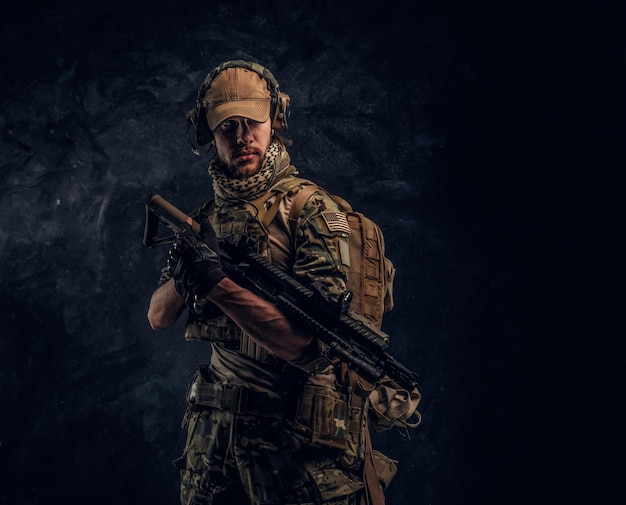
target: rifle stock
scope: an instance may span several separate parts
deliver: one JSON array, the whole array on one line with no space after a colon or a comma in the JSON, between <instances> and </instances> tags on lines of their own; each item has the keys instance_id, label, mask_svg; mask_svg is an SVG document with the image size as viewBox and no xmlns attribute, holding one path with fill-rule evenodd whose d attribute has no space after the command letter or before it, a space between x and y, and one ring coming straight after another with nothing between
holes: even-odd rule
<instances>
[{"instance_id":1,"label":"rifle stock","mask_svg":"<svg viewBox=\"0 0 626 505\"><path fill-rule=\"evenodd\" d=\"M159 223L162 223L175 233L184 222L190 225L194 233L200 233L200 224L170 203L158 194L153 194L149 198L146 204L146 221L143 241L145 246L152 247L165 244L172 243L174 239L174 235L166 237L159 237Z\"/></svg>"},{"instance_id":2,"label":"rifle stock","mask_svg":"<svg viewBox=\"0 0 626 505\"><path fill-rule=\"evenodd\" d=\"M305 327L328 346L330 355L346 363L348 367L373 384L386 376L410 392L417 386L417 374L400 363L388 352L387 335L354 312L348 311L352 293L346 292L340 296L333 295L320 283L315 282L310 286L305 286L256 253L251 253L244 245L220 240L220 254L223 269L234 281L276 304L285 314ZM158 237L159 222L175 232L186 222L196 234L200 229L200 224L158 195L151 195L146 204L146 226L144 234L144 243L148 248L173 242L174 236Z\"/></svg>"}]
</instances>

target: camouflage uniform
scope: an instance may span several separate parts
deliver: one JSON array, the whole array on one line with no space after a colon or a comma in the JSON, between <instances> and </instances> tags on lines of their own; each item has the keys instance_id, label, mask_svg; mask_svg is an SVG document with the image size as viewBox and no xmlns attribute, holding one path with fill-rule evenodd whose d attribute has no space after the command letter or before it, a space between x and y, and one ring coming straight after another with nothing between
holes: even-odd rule
<instances>
[{"instance_id":1,"label":"camouflage uniform","mask_svg":"<svg viewBox=\"0 0 626 505\"><path fill-rule=\"evenodd\" d=\"M185 335L187 339L211 340L212 352L210 365L200 365L190 385L187 397L188 408L183 422L188 434L183 456L175 462L181 472L181 502L187 505L228 504L325 504L354 505L364 484L358 473L361 463L364 414L351 399L329 362L314 373L304 373L309 359L302 363L288 363L263 349L242 332L228 317L209 306L200 316L191 313ZM302 282L320 281L336 294L344 291L349 265L346 246L349 230L342 226L338 205L324 192L316 192L308 200L295 227L288 221L289 209L298 186L258 203L229 202L225 205L206 204L198 213L200 219L208 219L219 238L253 238L258 252ZM284 149L276 161L280 180L274 181L274 188L285 188L297 173ZM324 349L320 346L318 354L310 359L323 357ZM270 223L263 222L271 208Z\"/></svg>"}]
</instances>

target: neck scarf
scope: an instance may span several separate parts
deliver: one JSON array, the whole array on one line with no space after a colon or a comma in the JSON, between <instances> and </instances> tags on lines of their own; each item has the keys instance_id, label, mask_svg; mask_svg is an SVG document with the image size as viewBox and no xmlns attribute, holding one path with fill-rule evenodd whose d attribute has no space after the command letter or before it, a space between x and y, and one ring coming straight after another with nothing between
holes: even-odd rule
<instances>
[{"instance_id":1,"label":"neck scarf","mask_svg":"<svg viewBox=\"0 0 626 505\"><path fill-rule=\"evenodd\" d=\"M220 207L244 200L253 200L268 190L286 166L277 167L277 159L282 152L289 157L278 141L274 140L267 149L263 158L261 168L257 174L244 178L232 178L226 167L217 155L211 160L208 171L212 178L216 206Z\"/></svg>"}]
</instances>

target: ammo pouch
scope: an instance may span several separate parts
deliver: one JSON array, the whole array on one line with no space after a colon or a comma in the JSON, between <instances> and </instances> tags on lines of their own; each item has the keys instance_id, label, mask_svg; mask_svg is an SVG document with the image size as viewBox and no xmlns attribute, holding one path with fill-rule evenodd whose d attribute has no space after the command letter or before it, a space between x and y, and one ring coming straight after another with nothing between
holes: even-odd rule
<instances>
[{"instance_id":1,"label":"ammo pouch","mask_svg":"<svg viewBox=\"0 0 626 505\"><path fill-rule=\"evenodd\" d=\"M348 434L349 430L348 405L343 395L337 391L327 387L305 384L299 397L293 418L287 420L297 433L301 433L311 444L342 449L347 447Z\"/></svg>"},{"instance_id":2,"label":"ammo pouch","mask_svg":"<svg viewBox=\"0 0 626 505\"><path fill-rule=\"evenodd\" d=\"M342 450L341 461L343 467L352 470L358 470L364 458L364 434L366 430L364 413L361 402L350 401L351 397L328 387L305 384L297 404L294 416L286 420L294 430L301 435L312 445L336 448Z\"/></svg>"}]
</instances>

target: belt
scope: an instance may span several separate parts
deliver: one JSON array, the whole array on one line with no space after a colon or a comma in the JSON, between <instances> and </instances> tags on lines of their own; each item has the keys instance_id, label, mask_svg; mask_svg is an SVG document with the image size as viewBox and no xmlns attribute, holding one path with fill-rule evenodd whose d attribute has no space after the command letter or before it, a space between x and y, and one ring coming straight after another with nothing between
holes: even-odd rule
<instances>
[{"instance_id":1,"label":"belt","mask_svg":"<svg viewBox=\"0 0 626 505\"><path fill-rule=\"evenodd\" d=\"M273 397L265 392L255 391L245 387L232 385L223 385L211 383L194 381L190 386L187 399L190 406L209 407L229 411L235 414L248 414L280 418L284 417L288 401L287 397Z\"/></svg>"}]
</instances>

